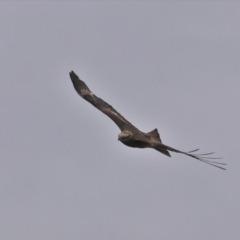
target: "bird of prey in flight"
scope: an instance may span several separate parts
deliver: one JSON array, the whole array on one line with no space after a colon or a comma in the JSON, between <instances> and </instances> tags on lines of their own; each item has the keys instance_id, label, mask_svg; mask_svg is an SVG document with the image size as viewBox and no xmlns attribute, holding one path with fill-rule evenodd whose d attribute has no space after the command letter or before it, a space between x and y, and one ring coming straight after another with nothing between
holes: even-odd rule
<instances>
[{"instance_id":1,"label":"bird of prey in flight","mask_svg":"<svg viewBox=\"0 0 240 240\"><path fill-rule=\"evenodd\" d=\"M114 121L116 125L120 128L121 132L119 133L118 138L121 142L127 146L137 148L152 148L170 157L171 157L169 151L184 154L191 157L208 164L219 168L224 170L226 169L218 165L226 165L226 164L213 161L213 159L220 159L208 156L214 153L196 154L195 152L199 150L199 149L187 152L184 152L168 146L162 143L157 129L152 130L151 132L145 133L141 131L134 126L128 121L110 105L92 93L86 84L81 80L79 78L72 70L70 73L70 77L72 81L73 85L75 89L79 95Z\"/></svg>"}]
</instances>

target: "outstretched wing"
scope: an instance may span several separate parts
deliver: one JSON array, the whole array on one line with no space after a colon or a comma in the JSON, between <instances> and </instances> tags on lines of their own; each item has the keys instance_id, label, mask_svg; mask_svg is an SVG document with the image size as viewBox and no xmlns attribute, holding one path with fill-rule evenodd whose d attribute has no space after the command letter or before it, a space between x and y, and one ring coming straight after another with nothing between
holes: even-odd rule
<instances>
[{"instance_id":1,"label":"outstretched wing","mask_svg":"<svg viewBox=\"0 0 240 240\"><path fill-rule=\"evenodd\" d=\"M123 131L124 130L135 130L140 131L130 123L110 105L92 93L85 83L81 80L79 78L72 70L69 74L72 81L75 89L80 96L90 103L95 107L101 111L114 121L119 128Z\"/></svg>"},{"instance_id":2,"label":"outstretched wing","mask_svg":"<svg viewBox=\"0 0 240 240\"><path fill-rule=\"evenodd\" d=\"M202 154L195 154L194 152L198 151L200 149L196 149L192 151L186 152L181 151L168 146L164 144L159 144L159 145L155 147L155 149L161 152L163 150L173 151L174 152L184 154L191 157L196 159L207 164L217 167L221 169L226 170L226 169L218 165L227 165L227 164L214 161L211 161L215 159L219 159L221 158L209 157L209 155L210 155L214 153L214 152Z\"/></svg>"}]
</instances>

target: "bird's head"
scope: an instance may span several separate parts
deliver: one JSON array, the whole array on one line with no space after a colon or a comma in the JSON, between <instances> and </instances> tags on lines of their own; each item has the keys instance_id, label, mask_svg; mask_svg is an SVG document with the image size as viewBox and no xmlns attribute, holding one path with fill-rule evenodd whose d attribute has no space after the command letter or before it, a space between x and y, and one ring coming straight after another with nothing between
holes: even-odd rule
<instances>
[{"instance_id":1,"label":"bird's head","mask_svg":"<svg viewBox=\"0 0 240 240\"><path fill-rule=\"evenodd\" d=\"M118 140L123 141L121 142L127 141L131 138L133 134L131 133L133 132L127 131L123 131L119 133L118 136Z\"/></svg>"}]
</instances>

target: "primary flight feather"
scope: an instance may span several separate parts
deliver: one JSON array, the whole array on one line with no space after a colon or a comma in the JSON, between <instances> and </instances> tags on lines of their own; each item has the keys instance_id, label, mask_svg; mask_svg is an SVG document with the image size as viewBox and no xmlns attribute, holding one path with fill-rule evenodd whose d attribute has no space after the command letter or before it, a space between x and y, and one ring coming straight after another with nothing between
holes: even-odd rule
<instances>
[{"instance_id":1,"label":"primary flight feather","mask_svg":"<svg viewBox=\"0 0 240 240\"><path fill-rule=\"evenodd\" d=\"M81 80L79 78L72 70L70 73L70 77L72 81L73 85L75 89L79 95L114 121L121 131L118 136L118 140L127 146L137 148L152 148L170 157L169 151L171 151L184 154L191 157L208 164L219 168L224 170L226 169L218 165L226 165L226 164L213 161L211 160L219 158L207 157L214 153L198 154L193 153L199 150L199 149L194 150L189 152L184 152L173 148L163 144L161 140L157 129L147 133L142 132L134 126L128 121L110 105L92 93L86 84Z\"/></svg>"}]
</instances>

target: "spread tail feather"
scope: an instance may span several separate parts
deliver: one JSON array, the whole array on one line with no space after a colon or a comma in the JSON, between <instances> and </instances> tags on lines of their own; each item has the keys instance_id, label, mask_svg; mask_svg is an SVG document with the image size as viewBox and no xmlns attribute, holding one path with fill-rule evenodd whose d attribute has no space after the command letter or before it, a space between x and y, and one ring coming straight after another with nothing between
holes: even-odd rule
<instances>
[{"instance_id":1,"label":"spread tail feather","mask_svg":"<svg viewBox=\"0 0 240 240\"><path fill-rule=\"evenodd\" d=\"M207 157L206 156L206 155L210 155L214 153L212 152L213 153L197 154L193 154L193 152L195 152L199 150L199 149L194 150L189 152L184 152L173 148L163 144L159 144L159 145L153 148L168 156L170 156L170 153L169 155L168 151L172 151L174 152L183 154L189 156L207 164L217 167L221 169L226 170L226 169L217 165L225 165L227 164L223 163L212 161L212 159L219 159L221 158Z\"/></svg>"}]
</instances>

